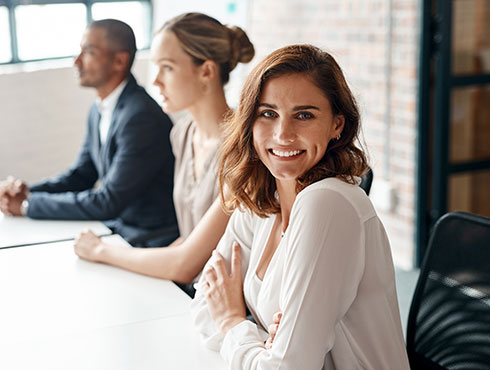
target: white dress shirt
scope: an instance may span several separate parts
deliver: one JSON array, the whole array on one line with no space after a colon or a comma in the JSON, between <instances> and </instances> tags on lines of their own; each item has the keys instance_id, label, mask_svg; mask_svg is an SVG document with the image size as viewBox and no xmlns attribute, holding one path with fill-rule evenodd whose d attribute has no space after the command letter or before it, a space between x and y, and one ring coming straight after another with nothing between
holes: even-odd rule
<instances>
[{"instance_id":1,"label":"white dress shirt","mask_svg":"<svg viewBox=\"0 0 490 370\"><path fill-rule=\"evenodd\" d=\"M113 113L116 106L118 100L124 88L128 82L128 79L125 79L105 98L103 100L98 97L96 99L96 104L100 115L99 128L99 134L101 146L105 144L112 120Z\"/></svg>"},{"instance_id":2,"label":"white dress shirt","mask_svg":"<svg viewBox=\"0 0 490 370\"><path fill-rule=\"evenodd\" d=\"M270 234L275 217L261 218L248 212L235 211L217 248L229 265L232 242L236 240L241 245L245 300L257 323L245 321L230 329L226 335L221 334L209 314L204 298L198 289L191 305L193 320L208 347L220 351L232 369L333 370L408 370L409 366L402 331L396 293L394 271L389 243L383 227L369 199L359 187L330 177L311 185L298 194L293 206L288 227L272 258L262 281L257 277L256 272L262 253ZM284 312L271 349L265 350L264 343L268 336L265 330L272 322L273 313Z\"/></svg>"}]
</instances>

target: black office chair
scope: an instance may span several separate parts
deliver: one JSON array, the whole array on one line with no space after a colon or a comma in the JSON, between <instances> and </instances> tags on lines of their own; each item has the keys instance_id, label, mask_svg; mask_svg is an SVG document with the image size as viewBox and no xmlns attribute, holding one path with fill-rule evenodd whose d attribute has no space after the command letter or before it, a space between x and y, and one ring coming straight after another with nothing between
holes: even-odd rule
<instances>
[{"instance_id":1,"label":"black office chair","mask_svg":"<svg viewBox=\"0 0 490 370\"><path fill-rule=\"evenodd\" d=\"M490 370L490 218L460 212L448 213L440 218L434 227L424 259L410 309L407 330L407 348L411 369L422 370L428 369L447 370Z\"/></svg>"},{"instance_id":2,"label":"black office chair","mask_svg":"<svg viewBox=\"0 0 490 370\"><path fill-rule=\"evenodd\" d=\"M359 185L366 193L369 196L370 191L373 179L373 172L371 168L369 166L368 169L361 177L361 182Z\"/></svg>"}]
</instances>

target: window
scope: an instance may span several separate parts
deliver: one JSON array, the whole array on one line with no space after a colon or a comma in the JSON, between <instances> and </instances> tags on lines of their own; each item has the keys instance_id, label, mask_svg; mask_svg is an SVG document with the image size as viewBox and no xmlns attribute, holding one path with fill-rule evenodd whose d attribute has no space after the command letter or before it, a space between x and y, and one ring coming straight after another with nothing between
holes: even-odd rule
<instances>
[{"instance_id":1,"label":"window","mask_svg":"<svg viewBox=\"0 0 490 370\"><path fill-rule=\"evenodd\" d=\"M9 33L9 28L8 11L7 7L0 6L0 63L4 63L10 61L12 57L11 54L11 47Z\"/></svg>"},{"instance_id":2,"label":"window","mask_svg":"<svg viewBox=\"0 0 490 370\"><path fill-rule=\"evenodd\" d=\"M121 20L129 24L134 30L139 49L148 48L151 40L152 8L150 0L128 1L94 0L31 0L27 2L23 0L0 0L0 64L74 56L79 52L80 41L84 30L88 22L99 19L112 18Z\"/></svg>"},{"instance_id":3,"label":"window","mask_svg":"<svg viewBox=\"0 0 490 370\"><path fill-rule=\"evenodd\" d=\"M61 57L74 55L79 51L80 40L86 25L86 10L84 4L52 4L50 5L28 5L16 7L15 14L17 29L18 55L20 60L27 60L40 59L54 57Z\"/></svg>"},{"instance_id":4,"label":"window","mask_svg":"<svg viewBox=\"0 0 490 370\"><path fill-rule=\"evenodd\" d=\"M131 26L135 34L137 46L139 48L149 48L151 41L150 37L151 29L151 22L148 21L151 19L151 13L150 4L136 1L129 1L127 2L113 2L95 3L92 7L92 16L94 20L109 18L112 18L120 20Z\"/></svg>"}]
</instances>

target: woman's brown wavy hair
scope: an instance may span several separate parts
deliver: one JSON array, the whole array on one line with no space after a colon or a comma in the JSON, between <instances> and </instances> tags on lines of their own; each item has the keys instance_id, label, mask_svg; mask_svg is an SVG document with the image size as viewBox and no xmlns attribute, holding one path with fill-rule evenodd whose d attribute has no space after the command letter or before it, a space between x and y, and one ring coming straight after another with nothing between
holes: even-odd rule
<instances>
[{"instance_id":1,"label":"woman's brown wavy hair","mask_svg":"<svg viewBox=\"0 0 490 370\"><path fill-rule=\"evenodd\" d=\"M222 200L228 212L240 206L262 217L280 212L280 205L275 195L276 189L275 179L258 157L253 145L252 127L257 117L257 110L265 83L271 79L290 74L303 74L321 89L330 103L333 115L343 115L346 121L339 140L333 139L328 145L325 154L317 164L297 179L296 191L298 192L315 182L328 177L337 177L349 183L355 183L355 177L363 174L367 168L367 159L359 144L360 115L355 99L347 84L341 69L330 54L311 45L291 45L274 51L257 65L249 75L244 85L237 110L228 117L225 132L224 140L221 150L221 159L219 169L219 180ZM223 196L225 187L227 196Z\"/></svg>"}]
</instances>

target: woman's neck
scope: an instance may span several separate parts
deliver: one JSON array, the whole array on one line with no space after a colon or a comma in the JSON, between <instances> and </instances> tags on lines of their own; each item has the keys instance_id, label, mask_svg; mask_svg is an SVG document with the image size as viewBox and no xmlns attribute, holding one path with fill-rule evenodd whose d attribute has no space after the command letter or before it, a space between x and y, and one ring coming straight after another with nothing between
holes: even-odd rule
<instances>
[{"instance_id":1,"label":"woman's neck","mask_svg":"<svg viewBox=\"0 0 490 370\"><path fill-rule=\"evenodd\" d=\"M212 139L220 137L221 130L220 129L220 125L223 121L225 115L230 109L226 102L226 101L223 89L221 86L205 94L204 94L203 98L187 109L196 125L196 131L202 140Z\"/></svg>"},{"instance_id":2,"label":"woman's neck","mask_svg":"<svg viewBox=\"0 0 490 370\"><path fill-rule=\"evenodd\" d=\"M296 198L296 180L289 180L285 181L276 179L276 184L279 200L281 211L281 217L282 227L281 231L285 231L287 229L289 222L292 207Z\"/></svg>"}]
</instances>

